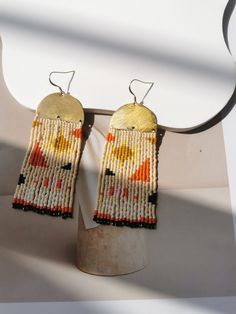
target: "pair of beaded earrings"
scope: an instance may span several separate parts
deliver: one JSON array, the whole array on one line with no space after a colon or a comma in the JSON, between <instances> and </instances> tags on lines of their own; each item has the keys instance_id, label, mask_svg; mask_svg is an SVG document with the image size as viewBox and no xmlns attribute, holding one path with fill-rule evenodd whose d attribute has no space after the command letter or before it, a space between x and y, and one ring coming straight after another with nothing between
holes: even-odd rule
<instances>
[{"instance_id":1,"label":"pair of beaded earrings","mask_svg":"<svg viewBox=\"0 0 236 314\"><path fill-rule=\"evenodd\" d=\"M117 226L155 228L157 221L156 213L157 191L157 121L153 112L143 105L144 99L154 84L135 79L130 82L129 90L134 97L134 101L121 107L112 115L104 149L99 177L96 207L93 212L93 220L101 224L111 224ZM44 98L38 106L32 125L31 134L28 148L22 165L21 171L12 204L13 208L54 216L60 216L64 218L72 218L75 181L81 152L82 130L84 119L84 113L81 103L69 94L69 86L76 71L51 72L49 78L50 83L60 89L60 93L53 93ZM60 87L51 81L51 73L73 73L66 93ZM140 103L136 102L136 97L132 91L131 85L134 80L151 85Z\"/></svg>"}]
</instances>

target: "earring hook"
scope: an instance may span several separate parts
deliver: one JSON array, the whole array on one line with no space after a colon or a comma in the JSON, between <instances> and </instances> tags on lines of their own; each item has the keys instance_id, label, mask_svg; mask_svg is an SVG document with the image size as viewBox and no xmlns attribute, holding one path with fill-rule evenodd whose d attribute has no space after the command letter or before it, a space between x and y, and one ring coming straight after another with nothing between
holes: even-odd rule
<instances>
[{"instance_id":1,"label":"earring hook","mask_svg":"<svg viewBox=\"0 0 236 314\"><path fill-rule=\"evenodd\" d=\"M130 93L134 96L134 103L137 103L137 98L134 92L132 91L131 86L134 81L136 81L146 84L150 84L150 86L148 90L147 91L139 104L143 104L144 100L152 88L154 84L154 82L150 82L144 81L138 79L135 79L131 80L131 81L129 85L129 89Z\"/></svg>"},{"instance_id":2,"label":"earring hook","mask_svg":"<svg viewBox=\"0 0 236 314\"><path fill-rule=\"evenodd\" d=\"M71 71L54 71L50 72L49 77L49 82L54 86L59 88L61 95L64 95L65 93L60 86L56 84L53 81L52 83L51 76L51 75L56 73L63 74L72 73L72 75L70 79L68 84L67 91L66 93L69 94L69 92L70 86L75 74L75 71L73 70Z\"/></svg>"}]
</instances>

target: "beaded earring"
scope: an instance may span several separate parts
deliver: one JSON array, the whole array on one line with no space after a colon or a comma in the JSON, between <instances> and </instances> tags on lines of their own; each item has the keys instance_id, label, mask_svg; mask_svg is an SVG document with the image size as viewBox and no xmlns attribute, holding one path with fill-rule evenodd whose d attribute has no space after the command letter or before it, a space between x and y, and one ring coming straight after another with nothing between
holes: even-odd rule
<instances>
[{"instance_id":1,"label":"beaded earring","mask_svg":"<svg viewBox=\"0 0 236 314\"><path fill-rule=\"evenodd\" d=\"M18 209L54 216L60 216L65 219L72 216L73 198L76 175L80 156L82 135L82 127L84 120L84 112L80 101L70 95L69 92L70 85L76 71L60 72L50 72L49 79L50 83L59 88L60 93L54 93L49 95L42 100L37 109L32 125L30 138L28 148L22 165L20 174L14 196L12 207ZM68 85L67 92L64 92L61 87L52 82L51 77L52 73L72 73L70 81Z\"/></svg>"},{"instance_id":2,"label":"beaded earring","mask_svg":"<svg viewBox=\"0 0 236 314\"><path fill-rule=\"evenodd\" d=\"M129 86L129 90L134 97L134 102L122 106L112 115L108 132L106 138L106 142L102 160L99 178L96 208L93 213L93 220L98 223L103 224L111 224L115 226L142 227L154 229L156 227L157 219L156 214L157 192L157 119L153 112L143 105L144 99L152 88L154 83L150 82L146 82L134 79ZM136 103L136 97L131 88L132 82L137 81L151 85L140 103Z\"/></svg>"}]
</instances>

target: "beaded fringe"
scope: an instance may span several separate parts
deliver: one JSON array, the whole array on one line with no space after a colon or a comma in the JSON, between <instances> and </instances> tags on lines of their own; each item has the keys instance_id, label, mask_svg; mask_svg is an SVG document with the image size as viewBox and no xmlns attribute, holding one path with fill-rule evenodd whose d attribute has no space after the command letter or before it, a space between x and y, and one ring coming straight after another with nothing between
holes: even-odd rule
<instances>
[{"instance_id":1,"label":"beaded fringe","mask_svg":"<svg viewBox=\"0 0 236 314\"><path fill-rule=\"evenodd\" d=\"M58 119L55 120L36 116L32 124L30 140L28 148L22 166L21 171L13 200L12 207L26 211L33 211L40 214L45 214L53 216L62 216L62 218L72 217L72 212L74 188L78 163L80 154L82 134L81 130L82 126L81 122L69 122Z\"/></svg>"},{"instance_id":2,"label":"beaded fringe","mask_svg":"<svg viewBox=\"0 0 236 314\"><path fill-rule=\"evenodd\" d=\"M157 193L157 151L156 146L157 136L157 132L142 132L135 130L120 130L110 128L106 138L106 142L101 165L96 206L93 216L93 220L101 224L111 224L117 226L142 227L154 229L156 227L157 219L156 215Z\"/></svg>"}]
</instances>

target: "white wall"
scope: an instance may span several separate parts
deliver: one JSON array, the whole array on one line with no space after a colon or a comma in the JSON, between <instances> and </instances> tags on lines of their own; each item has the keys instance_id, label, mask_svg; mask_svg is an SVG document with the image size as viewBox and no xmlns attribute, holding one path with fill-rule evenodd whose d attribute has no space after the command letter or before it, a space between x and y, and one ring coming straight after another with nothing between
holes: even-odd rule
<instances>
[{"instance_id":1,"label":"white wall","mask_svg":"<svg viewBox=\"0 0 236 314\"><path fill-rule=\"evenodd\" d=\"M40 100L55 89L48 82L48 73L53 70L76 70L76 77L72 85L71 93L81 99L86 108L116 109L121 105L133 100L128 91L128 85L131 79L136 78L155 82L155 86L147 98L146 103L157 115L159 124L174 128L190 128L203 123L211 118L224 107L233 92L235 84L235 65L224 41L222 29L222 20L227 0L178 0L174 1L156 0L95 1L37 0L33 1L25 0L0 0L0 32L3 42L3 67L5 79L9 90L18 101L28 107L35 108ZM141 98L146 86L136 87Z\"/></svg>"},{"instance_id":2,"label":"white wall","mask_svg":"<svg viewBox=\"0 0 236 314\"><path fill-rule=\"evenodd\" d=\"M130 100L127 87L130 80L135 77L156 82L156 88L150 94L146 103L152 105L159 118L160 124L180 128L191 127L206 121L221 109L227 102L235 87L235 71L234 64L224 44L221 26L222 15L227 2L222 0L195 1L191 0L165 1L98 1L79 1L35 1L10 1L0 1L0 32L3 42L3 63L5 77L9 90L17 100L28 107L35 108L40 99L54 90L47 82L48 72L52 70L65 70L76 69L77 77L73 84L72 93L82 99L85 107L108 108L116 109L118 105ZM235 313L236 297L221 297L217 298L174 299L135 301L66 302L60 303L0 304L0 313L66 313L150 313L191 313L195 314L216 313ZM223 122L233 212L236 226L236 170L235 166L236 152L234 142L236 109L234 109ZM236 42L235 38L236 16L235 11L229 25L229 42L232 54L236 57Z\"/></svg>"}]
</instances>

